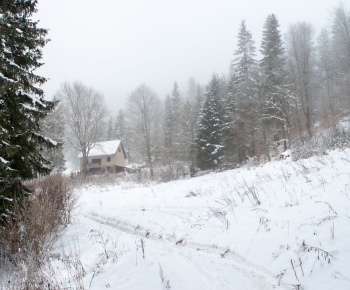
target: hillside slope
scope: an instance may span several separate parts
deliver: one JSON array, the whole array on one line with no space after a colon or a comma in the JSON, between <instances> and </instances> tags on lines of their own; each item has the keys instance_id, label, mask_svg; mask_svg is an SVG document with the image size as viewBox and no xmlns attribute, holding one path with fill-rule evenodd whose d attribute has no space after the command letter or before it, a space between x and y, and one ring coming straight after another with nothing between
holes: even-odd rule
<instances>
[{"instance_id":1,"label":"hillside slope","mask_svg":"<svg viewBox=\"0 0 350 290\"><path fill-rule=\"evenodd\" d=\"M278 289L350 289L350 149L333 151L323 156L295 162L287 161L272 162L260 167L239 169L160 184L139 184L123 182L117 185L89 185L77 189L80 199L73 223L57 246L57 257L51 260L62 273L61 280L94 289L110 288L117 289L187 289ZM74 281L74 274L81 278Z\"/></svg>"}]
</instances>

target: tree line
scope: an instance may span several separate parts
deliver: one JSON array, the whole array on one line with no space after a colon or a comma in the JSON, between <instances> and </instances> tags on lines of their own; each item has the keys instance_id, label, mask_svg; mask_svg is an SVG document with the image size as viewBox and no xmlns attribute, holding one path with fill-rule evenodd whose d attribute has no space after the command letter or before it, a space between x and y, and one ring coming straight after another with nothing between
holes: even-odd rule
<instances>
[{"instance_id":1,"label":"tree line","mask_svg":"<svg viewBox=\"0 0 350 290\"><path fill-rule=\"evenodd\" d=\"M65 112L70 112L62 124L66 124L68 132L64 140L87 156L95 141L121 139L131 162L147 162L152 175L154 164L169 164L179 161L187 162L192 173L197 169L211 169L222 165L235 166L252 159L264 160L268 161L280 153L312 138L320 128L330 127L348 115L350 100L350 13L341 4L333 10L331 23L317 35L315 29L310 23L302 22L291 24L283 37L275 14L268 15L262 28L262 41L258 48L246 22L241 22L237 38L237 45L227 74L213 74L209 83L204 86L196 82L194 78L189 79L186 91L182 94L176 82L164 101L159 98L154 91L144 83L130 93L125 108L120 110L117 116L106 118L106 110L102 108L103 101L99 97L96 105L80 107L79 95L84 95L78 90L94 90L80 83L64 84L59 95ZM72 127L72 123L83 125L82 113L91 116L95 109L101 111L98 125L93 129L92 124L84 130ZM80 140L82 131L91 134L85 143ZM75 111L71 98L74 94L77 98Z\"/></svg>"},{"instance_id":2,"label":"tree line","mask_svg":"<svg viewBox=\"0 0 350 290\"><path fill-rule=\"evenodd\" d=\"M144 83L130 93L126 107L115 117L109 118L102 94L81 83L64 83L54 101L47 101L40 86L47 81L34 72L41 66L42 49L48 41L47 30L39 27L32 17L36 10L37 0L4 0L0 4L0 181L0 208L1 220L11 215L11 206L15 201L29 195L30 191L23 187L22 181L49 173L53 168L64 170L65 159L71 159L68 151L63 155L62 146L82 152L85 160L96 141L121 139L131 162L146 162L150 168L151 175L156 164L169 164L180 161L187 163L192 174L197 168L209 169L224 165L236 166L250 159L269 160L279 153L314 137L321 126L328 127L348 116L350 89L350 12L341 4L333 10L331 23L317 35L312 25L304 22L292 24L283 38L275 14L269 14L263 26L261 43L258 48L244 20L240 25L236 48L227 74L221 75L213 74L209 83L204 86L191 77L185 92L180 92L177 82L163 101ZM261 57L257 57L259 50Z\"/></svg>"},{"instance_id":3,"label":"tree line","mask_svg":"<svg viewBox=\"0 0 350 290\"><path fill-rule=\"evenodd\" d=\"M155 162L166 163L173 162L178 160L188 162L193 173L196 167L202 169L216 168L221 164L240 164L251 158L270 160L273 156L293 147L293 144L302 143L312 138L321 127L329 127L348 115L350 100L350 13L341 4L333 10L331 25L316 35L315 27L305 22L292 23L283 37L279 27L278 18L273 14L268 15L263 26L261 45L257 47L245 21L241 22L237 39L237 46L228 73L224 75L213 74L211 80L204 88L192 78L188 82L187 90L183 95L179 90L178 84L175 82L171 92L163 103L151 89L144 84L135 89L130 95L125 110L120 111L115 122L114 136L122 139L134 159L147 161L151 168ZM261 56L257 59L257 50Z\"/></svg>"}]
</instances>

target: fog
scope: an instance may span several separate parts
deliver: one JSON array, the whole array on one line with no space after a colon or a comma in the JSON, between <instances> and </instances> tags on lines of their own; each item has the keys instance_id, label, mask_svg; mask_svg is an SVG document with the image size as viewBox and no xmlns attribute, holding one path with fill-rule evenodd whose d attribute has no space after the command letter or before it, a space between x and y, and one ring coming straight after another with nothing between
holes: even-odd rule
<instances>
[{"instance_id":1,"label":"fog","mask_svg":"<svg viewBox=\"0 0 350 290\"><path fill-rule=\"evenodd\" d=\"M339 3L333 0L247 0L243 1L229 0L204 1L194 0L189 1L179 0L134 0L126 1L104 0L99 1L83 0L63 0L57 1L39 0L37 17L40 21L40 27L48 28L50 41L43 51L45 64L37 73L50 79L43 87L47 98L51 100L63 81L71 82L78 80L104 94L110 112L115 113L123 107L129 93L142 83L145 83L155 91L162 100L171 90L176 80L183 95L185 95L188 79L193 76L197 82L205 85L213 73L226 74L236 46L236 38L241 20L246 20L247 28L251 31L257 48L259 48L263 24L268 14L274 13L278 18L282 32L286 32L289 24L299 21L306 21L312 23L318 32L329 23L331 10Z\"/></svg>"}]
</instances>

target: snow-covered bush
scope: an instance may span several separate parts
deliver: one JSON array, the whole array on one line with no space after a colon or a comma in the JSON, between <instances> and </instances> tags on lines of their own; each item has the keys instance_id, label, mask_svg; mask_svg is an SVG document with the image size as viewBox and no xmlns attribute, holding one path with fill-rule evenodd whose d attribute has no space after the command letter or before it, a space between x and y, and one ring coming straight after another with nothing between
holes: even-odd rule
<instances>
[{"instance_id":1,"label":"snow-covered bush","mask_svg":"<svg viewBox=\"0 0 350 290\"><path fill-rule=\"evenodd\" d=\"M293 160L305 159L315 155L326 155L328 150L339 148L350 148L350 138L348 126L345 125L349 122L343 122L332 127L327 130L321 132L316 135L310 140L302 142L298 141L293 144L292 150L292 154Z\"/></svg>"}]
</instances>

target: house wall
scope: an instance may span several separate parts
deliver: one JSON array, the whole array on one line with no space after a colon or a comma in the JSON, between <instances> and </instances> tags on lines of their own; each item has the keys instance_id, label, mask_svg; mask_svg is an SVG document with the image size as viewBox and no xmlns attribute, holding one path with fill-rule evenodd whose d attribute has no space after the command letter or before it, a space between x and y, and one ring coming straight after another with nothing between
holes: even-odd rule
<instances>
[{"instance_id":1,"label":"house wall","mask_svg":"<svg viewBox=\"0 0 350 290\"><path fill-rule=\"evenodd\" d=\"M113 156L112 157L112 163L115 165L124 166L126 165L125 162L124 154L121 146L118 148L121 148L120 153L118 150L117 153Z\"/></svg>"},{"instance_id":2,"label":"house wall","mask_svg":"<svg viewBox=\"0 0 350 290\"><path fill-rule=\"evenodd\" d=\"M125 166L126 164L122 147L120 145L120 151L118 150L116 154L111 156L111 161L109 162L107 162L107 157L109 156L93 157L89 157L89 164L87 167L88 171L91 168L101 168L113 167L114 165ZM93 159L101 159L101 166L98 164L91 164L91 160ZM81 167L80 167L82 170L82 158L81 161Z\"/></svg>"}]
</instances>

